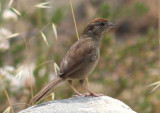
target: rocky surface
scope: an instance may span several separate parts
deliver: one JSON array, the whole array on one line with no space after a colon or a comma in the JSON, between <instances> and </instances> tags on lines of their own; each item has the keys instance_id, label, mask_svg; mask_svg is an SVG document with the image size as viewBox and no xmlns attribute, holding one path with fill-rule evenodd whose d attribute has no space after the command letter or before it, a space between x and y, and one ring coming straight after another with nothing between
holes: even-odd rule
<instances>
[{"instance_id":1,"label":"rocky surface","mask_svg":"<svg viewBox=\"0 0 160 113\"><path fill-rule=\"evenodd\" d=\"M132 110L129 106L118 100L107 96L95 97L85 97L81 96L81 97L72 98L60 100L55 100L48 102L33 106L28 108L24 110L19 112L20 113L136 113L136 112Z\"/></svg>"}]
</instances>

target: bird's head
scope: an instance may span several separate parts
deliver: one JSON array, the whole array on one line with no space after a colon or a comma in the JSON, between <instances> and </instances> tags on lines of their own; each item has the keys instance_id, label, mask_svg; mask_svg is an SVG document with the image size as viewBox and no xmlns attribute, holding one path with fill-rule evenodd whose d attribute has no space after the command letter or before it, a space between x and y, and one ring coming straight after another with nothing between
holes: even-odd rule
<instances>
[{"instance_id":1,"label":"bird's head","mask_svg":"<svg viewBox=\"0 0 160 113\"><path fill-rule=\"evenodd\" d=\"M96 35L101 37L105 32L112 28L116 26L116 25L110 22L105 19L101 18L98 18L94 20L89 23L83 32L83 35L94 36L92 35L96 36Z\"/></svg>"}]
</instances>

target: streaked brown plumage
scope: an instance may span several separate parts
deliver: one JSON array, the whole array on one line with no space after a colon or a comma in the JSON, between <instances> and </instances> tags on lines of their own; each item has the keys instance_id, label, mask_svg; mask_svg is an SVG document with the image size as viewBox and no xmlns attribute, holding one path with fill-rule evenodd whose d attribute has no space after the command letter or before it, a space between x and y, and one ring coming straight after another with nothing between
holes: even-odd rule
<instances>
[{"instance_id":1,"label":"streaked brown plumage","mask_svg":"<svg viewBox=\"0 0 160 113\"><path fill-rule=\"evenodd\" d=\"M78 41L72 46L64 57L61 63L60 70L57 77L54 79L45 87L35 96L30 100L30 104L31 103L41 100L44 97L51 93L52 89L58 85L60 83L66 80L68 80L69 83L71 87L77 95L81 95L74 87L72 84L72 80L77 79L81 80L80 81L80 82L85 89L88 90L91 96L97 96L99 95L95 94L89 89L83 85L84 79L92 72L96 65L97 64L100 53L100 41L103 34L111 28L115 26L115 25L109 22L106 19L98 18L89 23L83 32L82 35Z\"/></svg>"}]
</instances>

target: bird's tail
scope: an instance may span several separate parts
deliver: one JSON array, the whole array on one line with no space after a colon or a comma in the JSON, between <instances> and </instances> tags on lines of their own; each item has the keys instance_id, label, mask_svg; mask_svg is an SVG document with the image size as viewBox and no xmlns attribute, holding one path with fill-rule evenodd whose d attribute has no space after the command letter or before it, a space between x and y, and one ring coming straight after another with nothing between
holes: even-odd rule
<instances>
[{"instance_id":1,"label":"bird's tail","mask_svg":"<svg viewBox=\"0 0 160 113\"><path fill-rule=\"evenodd\" d=\"M31 105L32 104L35 102L39 101L45 97L45 96L49 95L52 91L52 89L62 82L64 81L64 79L59 77L57 77L54 79L46 86L37 94L31 99L29 104Z\"/></svg>"}]
</instances>

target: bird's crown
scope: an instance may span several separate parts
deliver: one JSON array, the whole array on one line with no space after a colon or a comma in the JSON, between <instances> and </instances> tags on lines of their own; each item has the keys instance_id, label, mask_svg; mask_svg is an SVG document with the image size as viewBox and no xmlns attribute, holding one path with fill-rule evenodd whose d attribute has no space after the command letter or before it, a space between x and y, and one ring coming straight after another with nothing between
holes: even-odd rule
<instances>
[{"instance_id":1,"label":"bird's crown","mask_svg":"<svg viewBox=\"0 0 160 113\"><path fill-rule=\"evenodd\" d=\"M103 22L109 22L105 19L101 18L97 18L90 22L91 23L101 22L99 21Z\"/></svg>"}]
</instances>

